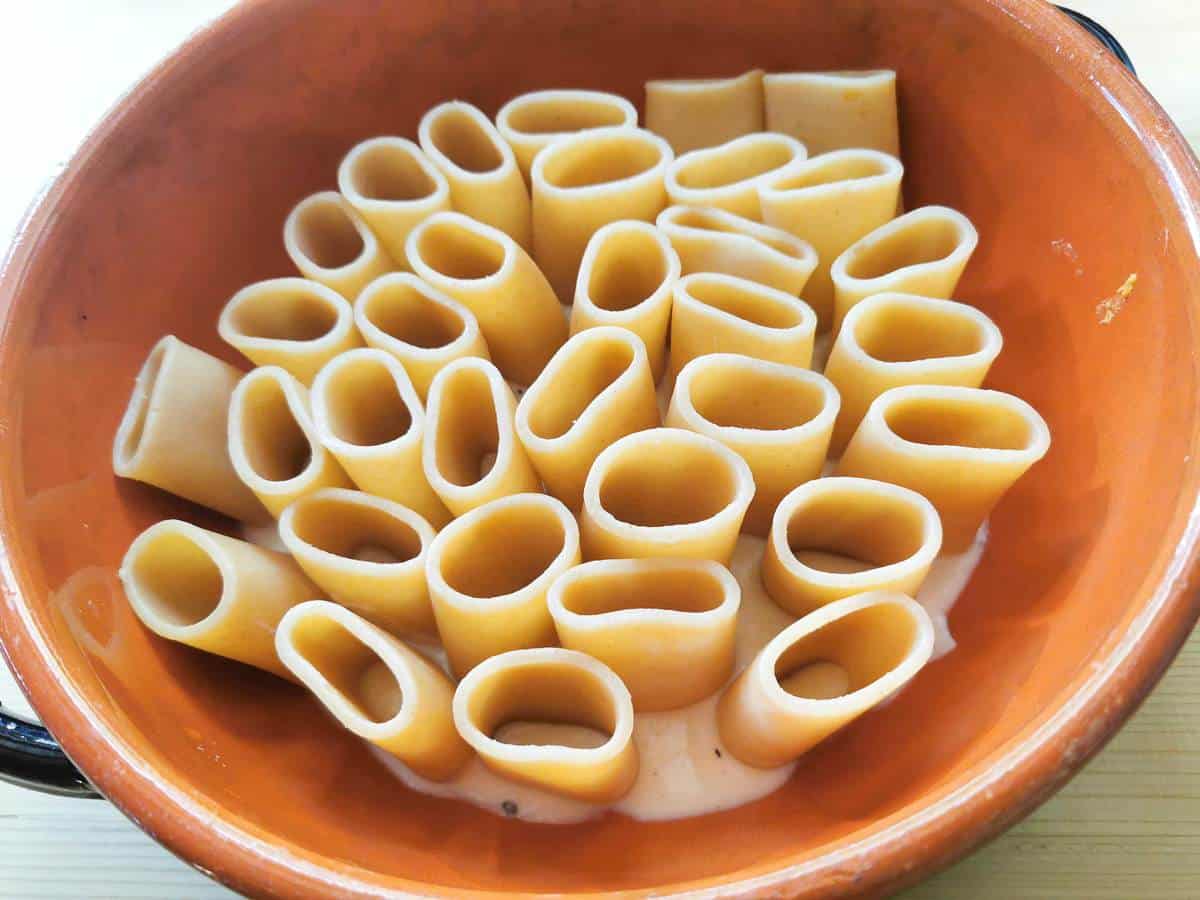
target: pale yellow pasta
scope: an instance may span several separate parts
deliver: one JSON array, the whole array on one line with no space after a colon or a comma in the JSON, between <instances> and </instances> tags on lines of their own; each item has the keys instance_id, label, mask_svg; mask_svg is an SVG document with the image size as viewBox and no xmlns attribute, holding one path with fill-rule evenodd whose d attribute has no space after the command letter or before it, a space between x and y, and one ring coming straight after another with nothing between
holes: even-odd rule
<instances>
[{"instance_id":1,"label":"pale yellow pasta","mask_svg":"<svg viewBox=\"0 0 1200 900\"><path fill-rule=\"evenodd\" d=\"M149 527L134 540L121 563L119 576L134 612L146 626L161 637L248 664L285 677L291 677L275 652L274 631L282 616L294 605L320 596L320 592L288 556L170 518Z\"/></svg>"},{"instance_id":2,"label":"pale yellow pasta","mask_svg":"<svg viewBox=\"0 0 1200 900\"><path fill-rule=\"evenodd\" d=\"M335 191L325 191L311 195L299 203L287 217L283 230L284 246L294 265L303 276L331 288L351 301L365 285L383 273L394 270L399 261L394 261L358 213L341 194Z\"/></svg>"},{"instance_id":3,"label":"pale yellow pasta","mask_svg":"<svg viewBox=\"0 0 1200 900\"><path fill-rule=\"evenodd\" d=\"M347 730L400 759L417 774L434 781L447 781L459 772L475 755L455 729L452 706L455 687L446 675L416 651L357 614L328 601L316 600L293 607L281 621L274 637L279 658L290 671Z\"/></svg>"},{"instance_id":4,"label":"pale yellow pasta","mask_svg":"<svg viewBox=\"0 0 1200 900\"><path fill-rule=\"evenodd\" d=\"M278 529L281 540L301 568L322 589L324 595L394 634L432 634L435 628L424 572L425 554L436 533L424 518L405 506L355 490L332 488L311 493L288 506L280 516Z\"/></svg>"},{"instance_id":5,"label":"pale yellow pasta","mask_svg":"<svg viewBox=\"0 0 1200 900\"><path fill-rule=\"evenodd\" d=\"M408 245L408 259L414 271L424 280L465 305L477 318L491 357L505 377L524 385L530 383L566 338L568 330L564 313L550 284L526 252L504 232L455 212L437 213L412 231Z\"/></svg>"},{"instance_id":6,"label":"pale yellow pasta","mask_svg":"<svg viewBox=\"0 0 1200 900\"><path fill-rule=\"evenodd\" d=\"M609 446L598 456L587 477L580 526L586 559L669 557L710 559L727 565L755 488L750 468L742 458L711 437L676 428L657 428L628 435Z\"/></svg>"},{"instance_id":7,"label":"pale yellow pasta","mask_svg":"<svg viewBox=\"0 0 1200 900\"><path fill-rule=\"evenodd\" d=\"M569 89L553 89L536 91L520 95L507 102L498 112L496 118L497 129L512 148L523 175L528 182L535 157L549 143L577 132L609 127L637 127L637 110L625 97L605 92Z\"/></svg>"},{"instance_id":8,"label":"pale yellow pasta","mask_svg":"<svg viewBox=\"0 0 1200 900\"><path fill-rule=\"evenodd\" d=\"M375 137L359 143L343 158L337 173L339 191L368 224L392 259L401 266L406 266L406 241L409 234L419 223L435 212L451 209L450 189L446 178L412 141L397 137Z\"/></svg>"},{"instance_id":9,"label":"pale yellow pasta","mask_svg":"<svg viewBox=\"0 0 1200 900\"><path fill-rule=\"evenodd\" d=\"M621 327L603 326L577 333L560 349L518 403L515 419L516 434L548 491L576 512L581 508L585 479L597 455L620 437L660 425L655 384L643 343L635 334Z\"/></svg>"},{"instance_id":10,"label":"pale yellow pasta","mask_svg":"<svg viewBox=\"0 0 1200 900\"><path fill-rule=\"evenodd\" d=\"M645 124L647 129L665 138L677 154L721 144L739 136L764 131L763 71L755 69L736 77L717 79L684 79L647 81L645 87Z\"/></svg>"},{"instance_id":11,"label":"pale yellow pasta","mask_svg":"<svg viewBox=\"0 0 1200 900\"><path fill-rule=\"evenodd\" d=\"M741 593L738 583L726 567L709 560L663 559L602 560L585 563L560 576L552 586L547 601L561 643L566 648L583 652L609 666L629 689L635 711L651 712L675 709L692 704L720 690L732 673L735 655L735 636Z\"/></svg>"},{"instance_id":12,"label":"pale yellow pasta","mask_svg":"<svg viewBox=\"0 0 1200 900\"><path fill-rule=\"evenodd\" d=\"M113 470L118 476L138 480L243 521L258 523L270 520L268 512L240 478L231 461L228 446L228 421L231 395L243 373L223 361L168 335L154 345L136 378L130 400L116 432L113 448Z\"/></svg>"},{"instance_id":13,"label":"pale yellow pasta","mask_svg":"<svg viewBox=\"0 0 1200 900\"><path fill-rule=\"evenodd\" d=\"M254 493L271 514L278 517L287 505L307 494L326 487L352 487L352 482L333 455L326 450L320 441L310 414L308 390L296 379L278 366L256 368L241 379L229 401L228 452L238 476Z\"/></svg>"},{"instance_id":14,"label":"pale yellow pasta","mask_svg":"<svg viewBox=\"0 0 1200 900\"><path fill-rule=\"evenodd\" d=\"M683 275L708 272L728 274L760 283L794 295L800 295L818 264L818 257L811 244L781 230L715 208L671 206L659 215L656 225L668 238L679 256Z\"/></svg>"},{"instance_id":15,"label":"pale yellow pasta","mask_svg":"<svg viewBox=\"0 0 1200 900\"><path fill-rule=\"evenodd\" d=\"M824 153L789 167L763 181L758 187L763 222L806 240L815 248L820 261L804 289L804 299L817 311L821 330L829 329L834 315L834 288L830 275L831 265L852 243L894 218L899 200L903 167L899 160L882 152L866 149L848 149Z\"/></svg>"},{"instance_id":16,"label":"pale yellow pasta","mask_svg":"<svg viewBox=\"0 0 1200 900\"><path fill-rule=\"evenodd\" d=\"M680 274L680 260L666 236L651 224L638 221L621 221L605 225L594 234L588 244L581 263L570 319L571 334L599 326L620 326L636 334L643 341L655 382L661 377L666 368L666 344L674 285Z\"/></svg>"},{"instance_id":17,"label":"pale yellow pasta","mask_svg":"<svg viewBox=\"0 0 1200 900\"><path fill-rule=\"evenodd\" d=\"M744 279L717 273L698 273L681 278L675 287L671 322L670 371L674 376L692 359L711 353L734 353L805 368L811 364L817 321L816 315L806 303L787 293Z\"/></svg>"},{"instance_id":18,"label":"pale yellow pasta","mask_svg":"<svg viewBox=\"0 0 1200 900\"><path fill-rule=\"evenodd\" d=\"M506 233L527 250L531 247L530 201L528 189L512 149L489 119L475 106L460 100L441 104L428 111L419 123L418 138L422 149L447 180L454 209Z\"/></svg>"},{"instance_id":19,"label":"pale yellow pasta","mask_svg":"<svg viewBox=\"0 0 1200 900\"><path fill-rule=\"evenodd\" d=\"M768 131L785 133L803 141L813 155L844 148L867 148L898 156L900 152L895 72L891 70L864 70L768 74L763 79L766 127Z\"/></svg>"},{"instance_id":20,"label":"pale yellow pasta","mask_svg":"<svg viewBox=\"0 0 1200 900\"><path fill-rule=\"evenodd\" d=\"M890 221L861 238L842 252L832 264L830 274L835 297L834 327L839 329L842 320L852 306L871 295L884 292L902 292L942 299L952 296L964 269L978 242L977 230L964 215L947 207L929 206L916 209Z\"/></svg>"},{"instance_id":21,"label":"pale yellow pasta","mask_svg":"<svg viewBox=\"0 0 1200 900\"><path fill-rule=\"evenodd\" d=\"M426 575L438 629L453 673L460 677L487 658L511 649L554 645L557 637L546 604L546 593L556 577L580 561L578 524L562 502L543 494L529 493L503 497L472 509L446 526L432 542L426 560Z\"/></svg>"},{"instance_id":22,"label":"pale yellow pasta","mask_svg":"<svg viewBox=\"0 0 1200 900\"><path fill-rule=\"evenodd\" d=\"M541 491L540 482L514 431L516 400L511 389L495 366L486 360L467 358L448 365L435 378L429 394L422 462L426 478L451 513L458 516L493 500L514 494Z\"/></svg>"},{"instance_id":23,"label":"pale yellow pasta","mask_svg":"<svg viewBox=\"0 0 1200 900\"><path fill-rule=\"evenodd\" d=\"M468 357L491 358L477 320L468 308L411 273L399 272L381 276L362 291L354 305L354 319L360 334L369 346L386 351L402 364L422 402L426 398L434 376L443 368L457 359Z\"/></svg>"},{"instance_id":24,"label":"pale yellow pasta","mask_svg":"<svg viewBox=\"0 0 1200 900\"><path fill-rule=\"evenodd\" d=\"M284 369L306 385L310 385L318 370L335 355L364 344L355 326L351 304L336 291L317 282L300 278L278 278L252 284L238 291L225 305L218 322L218 332L221 338L258 366L275 365Z\"/></svg>"},{"instance_id":25,"label":"pale yellow pasta","mask_svg":"<svg viewBox=\"0 0 1200 900\"><path fill-rule=\"evenodd\" d=\"M314 381L311 394L312 417L320 442L334 455L359 489L410 507L439 529L451 516L425 477L421 459L425 424L423 408L409 378L400 363L384 351L369 347L346 352L325 365Z\"/></svg>"},{"instance_id":26,"label":"pale yellow pasta","mask_svg":"<svg viewBox=\"0 0 1200 900\"><path fill-rule=\"evenodd\" d=\"M584 251L593 234L606 224L620 220L638 220L652 222L667 204L663 178L674 155L665 140L644 130L629 127L591 130L559 139L536 156L531 173L532 212L534 257L562 302L571 302Z\"/></svg>"},{"instance_id":27,"label":"pale yellow pasta","mask_svg":"<svg viewBox=\"0 0 1200 900\"><path fill-rule=\"evenodd\" d=\"M797 487L780 502L773 519L761 565L762 583L775 604L797 617L837 600L867 591L884 590L916 595L942 545L942 530L938 513L924 496L898 485L863 478L831 477L815 479Z\"/></svg>"},{"instance_id":28,"label":"pale yellow pasta","mask_svg":"<svg viewBox=\"0 0 1200 900\"><path fill-rule=\"evenodd\" d=\"M923 608L903 594L878 592L861 594L832 603L799 619L770 641L722 695L716 713L722 743L742 762L760 768L774 768L792 761L905 686L930 659L934 637L933 624Z\"/></svg>"},{"instance_id":29,"label":"pale yellow pasta","mask_svg":"<svg viewBox=\"0 0 1200 900\"><path fill-rule=\"evenodd\" d=\"M887 389L908 384L937 384L979 387L1003 346L1001 331L984 313L966 304L908 294L886 293L871 296L853 307L846 316L824 371L841 393L842 403L831 446L833 455L840 455L873 400Z\"/></svg>"},{"instance_id":30,"label":"pale yellow pasta","mask_svg":"<svg viewBox=\"0 0 1200 900\"><path fill-rule=\"evenodd\" d=\"M486 766L501 775L561 795L596 803L613 803L629 791L638 776L639 761L632 735L634 716L629 691L610 668L584 654L560 648L513 650L484 661L459 683L453 702L454 719L460 734L472 746ZM501 729L518 723L580 727L601 733L602 742L595 746L574 746L542 740L532 744L505 741Z\"/></svg>"},{"instance_id":31,"label":"pale yellow pasta","mask_svg":"<svg viewBox=\"0 0 1200 900\"><path fill-rule=\"evenodd\" d=\"M740 455L750 466L756 489L742 526L744 531L761 536L768 534L775 508L791 489L820 475L839 405L838 392L824 376L806 369L735 354L718 353L696 357L684 367L675 383L665 424L710 436Z\"/></svg>"},{"instance_id":32,"label":"pale yellow pasta","mask_svg":"<svg viewBox=\"0 0 1200 900\"><path fill-rule=\"evenodd\" d=\"M761 221L761 209L758 197L758 185L773 173L808 156L805 145L783 134L757 133L735 138L723 144L682 154L668 167L665 178L666 191L671 204L718 208L752 220Z\"/></svg>"},{"instance_id":33,"label":"pale yellow pasta","mask_svg":"<svg viewBox=\"0 0 1200 900\"><path fill-rule=\"evenodd\" d=\"M873 401L836 467L839 474L879 479L911 488L928 498L939 511L944 531L944 546L949 553L965 549L1000 498L1029 467L1044 456L1050 445L1050 431L1041 416L1027 402L1003 392L956 386L912 385L888 389Z\"/></svg>"}]
</instances>

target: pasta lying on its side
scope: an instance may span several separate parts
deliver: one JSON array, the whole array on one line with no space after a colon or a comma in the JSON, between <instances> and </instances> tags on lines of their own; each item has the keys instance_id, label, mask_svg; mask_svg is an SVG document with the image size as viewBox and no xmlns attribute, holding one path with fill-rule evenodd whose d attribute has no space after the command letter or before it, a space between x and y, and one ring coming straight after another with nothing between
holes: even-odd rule
<instances>
[{"instance_id":1,"label":"pasta lying on its side","mask_svg":"<svg viewBox=\"0 0 1200 900\"><path fill-rule=\"evenodd\" d=\"M277 366L256 368L241 379L229 401L228 452L238 476L255 494L272 515L278 517L287 505L307 494L325 487L353 487L352 482L334 457L322 445L311 419L307 389L291 375Z\"/></svg>"},{"instance_id":2,"label":"pasta lying on its side","mask_svg":"<svg viewBox=\"0 0 1200 900\"><path fill-rule=\"evenodd\" d=\"M667 140L676 154L719 145L739 136L764 131L763 70L753 70L736 77L717 79L681 79L648 81L645 85L645 127Z\"/></svg>"},{"instance_id":3,"label":"pasta lying on its side","mask_svg":"<svg viewBox=\"0 0 1200 900\"><path fill-rule=\"evenodd\" d=\"M362 291L354 305L355 324L367 345L387 352L399 361L409 376L419 397L424 402L434 377L440 370L455 360L466 357L491 358L477 320L467 307L408 272L382 275Z\"/></svg>"},{"instance_id":4,"label":"pasta lying on its side","mask_svg":"<svg viewBox=\"0 0 1200 900\"><path fill-rule=\"evenodd\" d=\"M651 224L638 221L621 221L605 225L591 237L582 259L570 319L571 334L599 326L620 326L637 335L643 342L655 382L660 379L666 368L666 344L674 285L680 275L680 260L666 236Z\"/></svg>"},{"instance_id":5,"label":"pasta lying on its side","mask_svg":"<svg viewBox=\"0 0 1200 900\"><path fill-rule=\"evenodd\" d=\"M453 673L460 677L487 658L512 649L555 645L557 637L546 604L546 594L554 579L580 561L578 524L563 503L546 495L529 493L504 497L475 508L451 522L435 538L426 556L426 575L438 629Z\"/></svg>"},{"instance_id":6,"label":"pasta lying on its side","mask_svg":"<svg viewBox=\"0 0 1200 900\"><path fill-rule=\"evenodd\" d=\"M459 101L442 103L428 111L419 122L418 135L420 146L447 180L454 209L506 233L525 249L531 248L530 199L528 189L512 149L489 119L475 106Z\"/></svg>"},{"instance_id":7,"label":"pasta lying on its side","mask_svg":"<svg viewBox=\"0 0 1200 900\"><path fill-rule=\"evenodd\" d=\"M218 332L221 338L258 366L278 365L306 385L310 385L318 370L333 357L347 350L362 346L363 342L355 327L351 304L334 290L317 282L300 278L278 278L252 284L238 291L225 305L218 322Z\"/></svg>"},{"instance_id":8,"label":"pasta lying on its side","mask_svg":"<svg viewBox=\"0 0 1200 900\"><path fill-rule=\"evenodd\" d=\"M416 773L434 781L447 781L459 772L475 755L455 729L452 708L454 685L438 668L399 640L349 610L327 601L317 600L294 606L280 623L274 638L279 658L296 677L345 728L398 758Z\"/></svg>"},{"instance_id":9,"label":"pasta lying on its side","mask_svg":"<svg viewBox=\"0 0 1200 900\"><path fill-rule=\"evenodd\" d=\"M664 177L673 155L669 145L658 136L637 128L609 128L587 131L555 141L535 158L531 172L532 211L534 256L562 303L571 302L584 250L594 233L606 224L620 220L652 221L667 206Z\"/></svg>"},{"instance_id":10,"label":"pasta lying on its side","mask_svg":"<svg viewBox=\"0 0 1200 900\"><path fill-rule=\"evenodd\" d=\"M829 477L809 481L790 492L777 507L761 564L762 584L777 606L798 617L834 601L867 591L884 590L916 595L942 545L942 529L938 514L926 497L898 485L863 478Z\"/></svg>"},{"instance_id":11,"label":"pasta lying on its side","mask_svg":"<svg viewBox=\"0 0 1200 900\"><path fill-rule=\"evenodd\" d=\"M1050 449L1050 432L1043 418L1025 401L1003 392L968 387L913 385L888 389L873 401L838 464L837 473L889 481L913 489L928 498L939 511L944 531L944 546L949 553L958 552L970 545L979 527L1009 487Z\"/></svg>"},{"instance_id":12,"label":"pasta lying on its side","mask_svg":"<svg viewBox=\"0 0 1200 900\"><path fill-rule=\"evenodd\" d=\"M835 427L831 453L840 455L873 400L887 389L908 384L937 384L979 387L1002 347L1002 333L984 313L966 304L908 294L884 293L869 297L849 310L833 347L824 372L841 393L842 407Z\"/></svg>"},{"instance_id":13,"label":"pasta lying on its side","mask_svg":"<svg viewBox=\"0 0 1200 900\"><path fill-rule=\"evenodd\" d=\"M285 677L291 677L275 653L274 632L279 620L294 605L320 596L320 592L288 556L173 519L158 522L140 534L129 547L118 573L132 608L142 623L161 637L245 663Z\"/></svg>"},{"instance_id":14,"label":"pasta lying on its side","mask_svg":"<svg viewBox=\"0 0 1200 900\"><path fill-rule=\"evenodd\" d=\"M664 556L714 560L723 564L729 563L742 522L756 489L749 467L741 457L710 437L675 428L656 428L627 435L606 448L596 459L586 480L580 525L584 551L587 559L660 557Z\"/></svg>"},{"instance_id":15,"label":"pasta lying on its side","mask_svg":"<svg viewBox=\"0 0 1200 900\"><path fill-rule=\"evenodd\" d=\"M611 127L637 127L637 109L625 98L615 94L597 91L552 89L530 92L517 96L501 107L496 116L497 129L512 148L523 175L528 182L535 157L548 144L563 137L582 131Z\"/></svg>"},{"instance_id":16,"label":"pasta lying on its side","mask_svg":"<svg viewBox=\"0 0 1200 900\"><path fill-rule=\"evenodd\" d=\"M763 80L766 130L791 135L803 141L813 155L844 148L867 148L898 156L900 152L895 72L891 70L866 70L767 74Z\"/></svg>"},{"instance_id":17,"label":"pasta lying on its side","mask_svg":"<svg viewBox=\"0 0 1200 900\"><path fill-rule=\"evenodd\" d=\"M735 354L718 353L696 357L683 368L675 384L665 424L710 436L739 454L749 465L757 489L743 521L743 531L763 537L768 533L774 512L783 496L795 487L820 475L840 401L836 389L824 376L810 370Z\"/></svg>"},{"instance_id":18,"label":"pasta lying on its side","mask_svg":"<svg viewBox=\"0 0 1200 900\"><path fill-rule=\"evenodd\" d=\"M347 352L327 363L314 380L311 397L312 417L320 442L334 455L358 488L412 508L439 529L451 516L424 476L421 457L425 415L412 383L400 363L381 349L363 348Z\"/></svg>"},{"instance_id":19,"label":"pasta lying on its side","mask_svg":"<svg viewBox=\"0 0 1200 900\"><path fill-rule=\"evenodd\" d=\"M284 246L293 263L303 276L333 289L349 300L353 300L364 286L383 273L394 270L400 261L393 261L357 211L337 191L323 191L307 197L295 207L286 219L283 231Z\"/></svg>"},{"instance_id":20,"label":"pasta lying on its side","mask_svg":"<svg viewBox=\"0 0 1200 900\"><path fill-rule=\"evenodd\" d=\"M681 274L720 273L747 279L794 295L800 295L818 264L818 257L812 245L784 231L711 207L670 206L657 217L656 226L667 236L680 259Z\"/></svg>"},{"instance_id":21,"label":"pasta lying on its side","mask_svg":"<svg viewBox=\"0 0 1200 900\"><path fill-rule=\"evenodd\" d=\"M243 521L261 523L271 519L267 511L240 478L230 458L228 439L229 401L243 373L223 361L168 335L154 345L138 374L127 407L118 426L113 445L113 470L118 476L138 480Z\"/></svg>"},{"instance_id":22,"label":"pasta lying on its side","mask_svg":"<svg viewBox=\"0 0 1200 900\"><path fill-rule=\"evenodd\" d=\"M332 488L311 493L288 506L279 518L280 539L306 574L333 600L388 631L397 634L433 634L434 624L424 573L425 554L436 533L426 520L414 511L399 504L355 490Z\"/></svg>"},{"instance_id":23,"label":"pasta lying on its side","mask_svg":"<svg viewBox=\"0 0 1200 900\"><path fill-rule=\"evenodd\" d=\"M665 181L667 194L672 204L717 208L757 221L762 218L757 188L767 177L789 165L806 158L808 152L802 143L783 134L757 133L736 138L718 146L692 151L679 156L667 169Z\"/></svg>"},{"instance_id":24,"label":"pasta lying on its side","mask_svg":"<svg viewBox=\"0 0 1200 900\"><path fill-rule=\"evenodd\" d=\"M495 366L486 360L467 358L450 364L436 376L429 393L422 463L427 480L452 514L459 516L490 501L514 494L541 491L541 485L514 431L516 400L511 389Z\"/></svg>"},{"instance_id":25,"label":"pasta lying on its side","mask_svg":"<svg viewBox=\"0 0 1200 900\"><path fill-rule=\"evenodd\" d=\"M565 649L545 648L509 651L482 662L459 683L453 702L454 719L460 734L473 747L486 766L501 775L560 795L597 803L610 803L627 794L638 776L639 761L632 735L634 717L629 691L611 669L584 654Z\"/></svg>"},{"instance_id":26,"label":"pasta lying on its side","mask_svg":"<svg viewBox=\"0 0 1200 900\"><path fill-rule=\"evenodd\" d=\"M790 762L906 685L930 659L934 636L933 625L926 611L910 598L901 594L877 592L845 598L804 616L774 637L722 695L717 711L718 727L723 743L742 763L761 768L772 768Z\"/></svg>"},{"instance_id":27,"label":"pasta lying on its side","mask_svg":"<svg viewBox=\"0 0 1200 900\"><path fill-rule=\"evenodd\" d=\"M568 340L522 397L516 409L515 424L517 436L548 490L575 512L580 509L586 477L591 465L602 450L624 435L660 425L655 385L641 338L624 329L611 326L587 329Z\"/></svg>"},{"instance_id":28,"label":"pasta lying on its side","mask_svg":"<svg viewBox=\"0 0 1200 900\"><path fill-rule=\"evenodd\" d=\"M458 213L448 212L433 215L413 230L408 241L407 256L414 271L425 281L462 303L476 316L492 358L505 377L526 385L532 382L555 351L566 340L568 329L561 307L550 284L526 252L504 232Z\"/></svg>"},{"instance_id":29,"label":"pasta lying on its side","mask_svg":"<svg viewBox=\"0 0 1200 900\"><path fill-rule=\"evenodd\" d=\"M732 675L735 655L735 635L741 592L738 583L727 568L710 560L666 559L603 560L581 564L558 578L549 591L548 604L562 646L587 654L610 667L629 689L635 711L664 711L690 705L718 691Z\"/></svg>"},{"instance_id":30,"label":"pasta lying on its side","mask_svg":"<svg viewBox=\"0 0 1200 900\"><path fill-rule=\"evenodd\" d=\"M414 227L434 212L451 209L450 189L446 178L412 141L397 137L375 137L362 142L350 150L340 164L337 175L339 191L365 220L393 260L401 266L406 266L406 239Z\"/></svg>"}]
</instances>

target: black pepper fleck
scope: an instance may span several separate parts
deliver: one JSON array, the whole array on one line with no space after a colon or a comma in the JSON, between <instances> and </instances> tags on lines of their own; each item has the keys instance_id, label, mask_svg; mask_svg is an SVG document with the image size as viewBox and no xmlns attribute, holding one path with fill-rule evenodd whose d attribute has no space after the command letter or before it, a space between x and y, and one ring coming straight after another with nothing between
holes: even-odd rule
<instances>
[{"instance_id":1,"label":"black pepper fleck","mask_svg":"<svg viewBox=\"0 0 1200 900\"><path fill-rule=\"evenodd\" d=\"M722 754L719 748L714 748L714 753L717 758L721 758Z\"/></svg>"},{"instance_id":2,"label":"black pepper fleck","mask_svg":"<svg viewBox=\"0 0 1200 900\"><path fill-rule=\"evenodd\" d=\"M86 313L81 313L79 318L83 321L87 321L88 317Z\"/></svg>"},{"instance_id":3,"label":"black pepper fleck","mask_svg":"<svg viewBox=\"0 0 1200 900\"><path fill-rule=\"evenodd\" d=\"M505 815L512 817L517 815L519 808L517 804L510 800L502 801L501 808Z\"/></svg>"}]
</instances>

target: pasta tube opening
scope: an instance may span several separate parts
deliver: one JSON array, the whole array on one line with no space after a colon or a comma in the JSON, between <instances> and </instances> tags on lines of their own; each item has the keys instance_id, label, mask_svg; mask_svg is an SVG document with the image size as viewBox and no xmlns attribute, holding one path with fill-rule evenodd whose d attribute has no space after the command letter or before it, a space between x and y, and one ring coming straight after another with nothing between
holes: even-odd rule
<instances>
[{"instance_id":1,"label":"pasta tube opening","mask_svg":"<svg viewBox=\"0 0 1200 900\"><path fill-rule=\"evenodd\" d=\"M656 80L645 82L645 120L647 129L664 137L678 154L697 149L718 145L740 136L763 131L763 117L762 70L754 70L733 78Z\"/></svg>"},{"instance_id":2,"label":"pasta tube opening","mask_svg":"<svg viewBox=\"0 0 1200 900\"><path fill-rule=\"evenodd\" d=\"M454 718L461 735L476 751L485 765L500 774L566 796L597 803L613 802L629 791L638 774L638 756L632 740L633 708L628 690L609 668L582 653L553 648L511 651L484 661L462 680L454 696ZM518 723L578 726L602 734L606 740L597 747L585 735L584 747L563 743L527 743L503 740L503 727Z\"/></svg>"},{"instance_id":3,"label":"pasta tube opening","mask_svg":"<svg viewBox=\"0 0 1200 900\"><path fill-rule=\"evenodd\" d=\"M352 300L367 283L380 274L394 268L393 261L383 249L372 231L342 195L334 191L325 191L312 195L299 203L288 216L284 226L284 242L286 251L301 274L334 290Z\"/></svg>"},{"instance_id":4,"label":"pasta tube opening","mask_svg":"<svg viewBox=\"0 0 1200 900\"><path fill-rule=\"evenodd\" d=\"M764 178L795 162L806 158L807 152L803 144L793 138L781 134L757 133L736 138L716 147L691 151L682 155L668 167L665 179L666 190L671 203L691 206L716 207L753 220L762 219L757 187Z\"/></svg>"},{"instance_id":5,"label":"pasta tube opening","mask_svg":"<svg viewBox=\"0 0 1200 900\"><path fill-rule=\"evenodd\" d=\"M497 129L513 149L522 173L528 181L534 159L540 150L556 139L581 131L612 127L637 127L637 110L629 101L617 95L603 92L580 90L542 90L519 95L505 104L496 114Z\"/></svg>"},{"instance_id":6,"label":"pasta tube opening","mask_svg":"<svg viewBox=\"0 0 1200 900\"><path fill-rule=\"evenodd\" d=\"M420 232L415 244L416 255L433 270L447 278L463 281L489 278L499 273L506 260L505 245L493 239L485 232L465 227L461 221L447 217L432 223Z\"/></svg>"},{"instance_id":7,"label":"pasta tube opening","mask_svg":"<svg viewBox=\"0 0 1200 900\"><path fill-rule=\"evenodd\" d=\"M797 616L841 598L870 590L888 590L915 595L941 547L942 527L935 507L920 494L896 485L859 478L832 477L812 480L796 488L781 501L774 516L762 564L762 581L769 595L783 609Z\"/></svg>"},{"instance_id":8,"label":"pasta tube opening","mask_svg":"<svg viewBox=\"0 0 1200 900\"><path fill-rule=\"evenodd\" d=\"M185 529L165 529L147 536L132 559L127 576L136 586L136 596L143 615L154 620L165 630L183 632L200 625L216 612L221 600L225 595L225 577L218 562Z\"/></svg>"},{"instance_id":9,"label":"pasta tube opening","mask_svg":"<svg viewBox=\"0 0 1200 900\"><path fill-rule=\"evenodd\" d=\"M464 103L455 102L443 104L430 111L422 121L421 142L426 152L438 161L442 160L465 172L476 174L492 173L501 168L505 161L505 154L498 134L493 132L488 121L474 107Z\"/></svg>"}]
</instances>

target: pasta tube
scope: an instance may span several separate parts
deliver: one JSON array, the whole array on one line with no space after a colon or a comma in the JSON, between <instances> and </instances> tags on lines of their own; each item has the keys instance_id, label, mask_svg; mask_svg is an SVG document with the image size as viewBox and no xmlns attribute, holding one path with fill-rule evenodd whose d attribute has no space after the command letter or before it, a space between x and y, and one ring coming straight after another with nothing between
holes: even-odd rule
<instances>
[{"instance_id":1,"label":"pasta tube","mask_svg":"<svg viewBox=\"0 0 1200 900\"><path fill-rule=\"evenodd\" d=\"M666 169L665 184L670 203L688 206L715 207L752 220L761 221L761 210L757 189L764 178L796 161L805 159L807 154L805 145L783 134L758 133L745 135L715 147L696 150L682 154Z\"/></svg>"},{"instance_id":2,"label":"pasta tube","mask_svg":"<svg viewBox=\"0 0 1200 900\"><path fill-rule=\"evenodd\" d=\"M764 131L763 70L753 70L737 77L718 79L688 79L647 81L645 87L645 114L646 128L666 139L676 154L718 145L740 136Z\"/></svg>"},{"instance_id":3,"label":"pasta tube","mask_svg":"<svg viewBox=\"0 0 1200 900\"><path fill-rule=\"evenodd\" d=\"M896 156L900 154L895 72L891 70L865 70L768 74L763 79L766 127L768 131L785 133L803 141L813 155L844 148L870 148Z\"/></svg>"},{"instance_id":4,"label":"pasta tube","mask_svg":"<svg viewBox=\"0 0 1200 900\"><path fill-rule=\"evenodd\" d=\"M582 131L608 127L637 127L637 109L625 98L611 93L583 90L541 90L520 95L507 102L497 113L496 128L512 148L523 176L529 180L534 159L541 149L557 139Z\"/></svg>"},{"instance_id":5,"label":"pasta tube","mask_svg":"<svg viewBox=\"0 0 1200 900\"><path fill-rule=\"evenodd\" d=\"M378 276L396 268L396 264L355 209L337 191L325 191L311 195L299 203L286 218L283 233L285 250L300 273L307 278L325 285L352 301L363 287Z\"/></svg>"}]
</instances>

